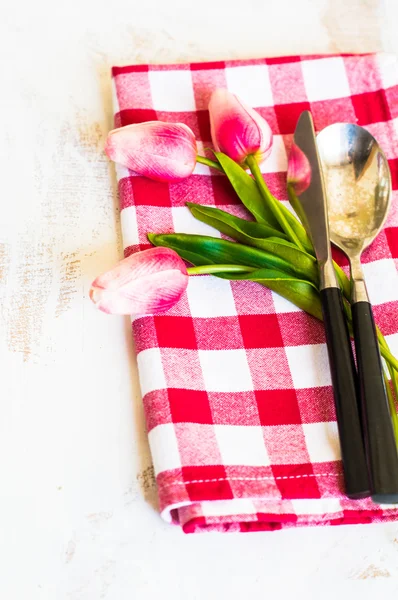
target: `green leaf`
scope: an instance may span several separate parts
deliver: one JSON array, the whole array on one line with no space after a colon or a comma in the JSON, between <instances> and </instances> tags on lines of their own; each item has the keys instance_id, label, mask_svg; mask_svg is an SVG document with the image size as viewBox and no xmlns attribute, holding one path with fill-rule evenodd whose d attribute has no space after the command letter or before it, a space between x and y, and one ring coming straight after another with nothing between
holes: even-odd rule
<instances>
[{"instance_id":1,"label":"green leaf","mask_svg":"<svg viewBox=\"0 0 398 600\"><path fill-rule=\"evenodd\" d=\"M284 212L281 208L282 205L271 193L266 183L262 174L258 163L253 154L246 157L246 163L249 167L255 181L262 196L264 202L270 209L272 213L278 222L283 232L287 235L289 240L299 248L304 250L304 247L299 237L289 223Z\"/></svg>"},{"instance_id":2,"label":"green leaf","mask_svg":"<svg viewBox=\"0 0 398 600\"><path fill-rule=\"evenodd\" d=\"M276 233L279 237L279 233L265 225L244 220L234 216L224 211L211 207L204 207L197 204L187 203L193 215L198 219L214 227L223 233L247 245L259 248L287 261L291 264L293 272L298 276L309 280L318 285L319 281L319 272L315 258L307 253L299 249L292 243L282 238L272 236L266 239L266 233L274 234Z\"/></svg>"},{"instance_id":3,"label":"green leaf","mask_svg":"<svg viewBox=\"0 0 398 600\"><path fill-rule=\"evenodd\" d=\"M225 173L235 190L241 201L258 222L267 224L275 229L282 231L281 227L272 210L264 200L256 181L241 167L226 155L220 152L214 152ZM295 216L290 212L288 208L277 199L273 197L278 204L279 210L304 247L309 253L313 253L313 249L311 241L304 228Z\"/></svg>"},{"instance_id":4,"label":"green leaf","mask_svg":"<svg viewBox=\"0 0 398 600\"><path fill-rule=\"evenodd\" d=\"M347 276L340 266L334 261L333 262L334 268L336 273L337 279L345 297L348 301L350 301L351 295L351 286L349 278Z\"/></svg>"},{"instance_id":5,"label":"green leaf","mask_svg":"<svg viewBox=\"0 0 398 600\"><path fill-rule=\"evenodd\" d=\"M383 372L385 387L387 393L388 401L390 412L396 443L398 446L398 420L397 411L395 405L394 399L388 378L385 372Z\"/></svg>"},{"instance_id":6,"label":"green leaf","mask_svg":"<svg viewBox=\"0 0 398 600\"><path fill-rule=\"evenodd\" d=\"M298 249L294 244L289 243L284 240L273 240L267 239L258 244L258 247L279 257L289 262L292 266L292 272L298 277L310 281L318 287L319 285L319 270L316 259L314 257L303 251Z\"/></svg>"},{"instance_id":7,"label":"green leaf","mask_svg":"<svg viewBox=\"0 0 398 600\"><path fill-rule=\"evenodd\" d=\"M183 258L196 266L208 264L228 264L245 265L249 267L276 269L302 279L307 279L315 284L313 271L307 271L300 264L294 265L283 257L260 249L218 238L191 234L148 234L148 238L154 245L172 248ZM284 246L280 247L289 252L294 249Z\"/></svg>"},{"instance_id":8,"label":"green leaf","mask_svg":"<svg viewBox=\"0 0 398 600\"><path fill-rule=\"evenodd\" d=\"M312 284L306 281L292 278L285 274L271 269L259 269L261 270L240 274L228 273L216 275L222 278L232 280L243 280L254 281L272 290L291 302L301 309L322 321L322 310L319 293L316 287Z\"/></svg>"},{"instance_id":9,"label":"green leaf","mask_svg":"<svg viewBox=\"0 0 398 600\"><path fill-rule=\"evenodd\" d=\"M220 209L209 206L203 206L196 203L187 202L186 204L193 215L197 219L212 226L222 232L239 241L250 244L249 239L262 239L271 237L276 238L287 239L287 236L281 232L266 224L247 220L233 215Z\"/></svg>"},{"instance_id":10,"label":"green leaf","mask_svg":"<svg viewBox=\"0 0 398 600\"><path fill-rule=\"evenodd\" d=\"M279 269L280 261L268 261L268 256L264 252L236 243L209 237L186 234L148 234L148 238L154 245L172 248L184 259L197 266L209 264L241 264L249 267L258 266L257 270L246 273L220 273L215 276L231 280L245 280L254 281L274 291L318 319L322 319L322 312L317 287L312 283L302 279L298 279L292 275Z\"/></svg>"},{"instance_id":11,"label":"green leaf","mask_svg":"<svg viewBox=\"0 0 398 600\"><path fill-rule=\"evenodd\" d=\"M307 228L306 222L307 224L306 216L298 197L295 192L293 185L287 183L287 187L289 202L293 209L297 215L304 228Z\"/></svg>"},{"instance_id":12,"label":"green leaf","mask_svg":"<svg viewBox=\"0 0 398 600\"><path fill-rule=\"evenodd\" d=\"M281 230L278 222L269 208L264 202L261 194L256 183L248 173L241 167L226 155L220 152L214 152L225 173L241 201L258 222L262 223L266 223L277 230Z\"/></svg>"},{"instance_id":13,"label":"green leaf","mask_svg":"<svg viewBox=\"0 0 398 600\"><path fill-rule=\"evenodd\" d=\"M306 231L298 219L290 211L284 204L274 197L279 204L279 208L281 212L284 216L286 220L302 244L305 250L310 254L314 255L314 249L311 241Z\"/></svg>"},{"instance_id":14,"label":"green leaf","mask_svg":"<svg viewBox=\"0 0 398 600\"><path fill-rule=\"evenodd\" d=\"M209 264L218 264L204 257L202 254L198 253L193 249L184 249L178 239L174 239L174 238L180 234L158 234L148 233L147 236L149 240L153 245L158 246L162 246L170 248L174 250L185 260L196 266L204 265ZM173 239L166 239L169 236L173 236Z\"/></svg>"}]
</instances>

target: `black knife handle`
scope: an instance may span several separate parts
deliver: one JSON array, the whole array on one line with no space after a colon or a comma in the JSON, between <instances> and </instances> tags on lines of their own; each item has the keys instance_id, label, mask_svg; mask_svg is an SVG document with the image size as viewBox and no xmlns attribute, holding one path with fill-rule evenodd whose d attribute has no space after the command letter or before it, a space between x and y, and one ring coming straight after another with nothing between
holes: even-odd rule
<instances>
[{"instance_id":1,"label":"black knife handle","mask_svg":"<svg viewBox=\"0 0 398 600\"><path fill-rule=\"evenodd\" d=\"M327 288L320 291L328 352L333 388L342 459L345 477L346 495L352 499L364 498L370 495L370 489L363 437L359 410L357 376L350 338L343 307L341 292L339 288Z\"/></svg>"},{"instance_id":2,"label":"black knife handle","mask_svg":"<svg viewBox=\"0 0 398 600\"><path fill-rule=\"evenodd\" d=\"M366 451L369 467L372 498L376 503L398 503L398 452L383 377L382 366L372 311L370 303L365 301L360 301L352 305L353 326L358 368L364 426Z\"/></svg>"}]
</instances>

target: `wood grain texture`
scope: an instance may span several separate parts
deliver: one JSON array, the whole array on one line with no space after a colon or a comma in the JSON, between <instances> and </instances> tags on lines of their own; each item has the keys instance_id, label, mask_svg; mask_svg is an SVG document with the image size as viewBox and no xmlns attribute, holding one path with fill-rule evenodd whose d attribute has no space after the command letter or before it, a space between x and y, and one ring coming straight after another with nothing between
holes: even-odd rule
<instances>
[{"instance_id":1,"label":"wood grain texture","mask_svg":"<svg viewBox=\"0 0 398 600\"><path fill-rule=\"evenodd\" d=\"M0 495L0 596L9 599L81 600L146 598L201 599L300 595L333 599L352 580L362 580L361 597L374 596L372 582L398 590L398 525L339 527L285 531L273 534L187 536L161 521L156 511L156 487L148 448L129 321L96 313L86 296L93 277L112 266L122 253L114 171L103 154L104 139L112 124L110 72L111 64L213 60L281 54L386 50L398 53L398 8L395 0L310 0L248 1L244 4L210 0L194 5L178 0L144 2L121 0L105 3L83 0L58 4L43 0L6 0L1 5L0 36L2 92L0 98L1 215L0 220L0 469L2 480Z\"/></svg>"}]
</instances>

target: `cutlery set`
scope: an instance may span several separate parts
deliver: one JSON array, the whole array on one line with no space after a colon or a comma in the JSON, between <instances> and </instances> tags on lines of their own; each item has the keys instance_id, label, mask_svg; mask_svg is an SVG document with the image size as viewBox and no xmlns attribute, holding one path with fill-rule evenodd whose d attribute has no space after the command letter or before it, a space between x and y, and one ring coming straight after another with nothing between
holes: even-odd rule
<instances>
[{"instance_id":1,"label":"cutlery set","mask_svg":"<svg viewBox=\"0 0 398 600\"><path fill-rule=\"evenodd\" d=\"M391 179L387 160L377 142L366 129L353 124L334 124L325 128L316 137L310 111L304 111L299 117L294 136L294 143L305 156L309 166L310 178L306 172L306 184L297 196L297 211L313 243L320 273L320 292L345 479L346 495L353 499L369 497L377 504L398 504L398 453L383 375L383 370L372 311L361 266L361 253L377 236L386 220L391 201ZM331 242L342 250L350 260L352 326L355 345L357 368L354 359L347 320L349 309L344 303L333 265L331 249Z\"/></svg>"}]
</instances>

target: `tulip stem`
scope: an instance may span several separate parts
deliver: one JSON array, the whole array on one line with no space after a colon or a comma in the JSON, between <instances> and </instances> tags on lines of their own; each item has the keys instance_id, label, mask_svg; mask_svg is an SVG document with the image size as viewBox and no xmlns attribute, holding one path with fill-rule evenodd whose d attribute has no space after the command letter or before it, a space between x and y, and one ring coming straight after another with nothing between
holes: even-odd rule
<instances>
[{"instance_id":1,"label":"tulip stem","mask_svg":"<svg viewBox=\"0 0 398 600\"><path fill-rule=\"evenodd\" d=\"M398 361L385 346L379 344L381 356L391 365L394 370L398 371Z\"/></svg>"},{"instance_id":2,"label":"tulip stem","mask_svg":"<svg viewBox=\"0 0 398 600\"><path fill-rule=\"evenodd\" d=\"M222 172L223 172L223 170L219 163L210 159L207 158L199 155L197 155L197 162L218 170Z\"/></svg>"},{"instance_id":3,"label":"tulip stem","mask_svg":"<svg viewBox=\"0 0 398 600\"><path fill-rule=\"evenodd\" d=\"M391 390L390 383L385 373L383 373L384 380L388 401L390 412L393 428L397 445L398 447L398 417L396 409L393 395Z\"/></svg>"},{"instance_id":4,"label":"tulip stem","mask_svg":"<svg viewBox=\"0 0 398 600\"><path fill-rule=\"evenodd\" d=\"M390 385L388 378L386 374L384 374L390 409L397 445L398 447L398 420L397 407L394 401L394 397L391 390ZM394 368L392 364L386 360L387 369L389 373L393 388L396 401L398 401L398 372ZM388 345L384 337L378 327L376 326L377 335L380 349L381 353L385 350L389 351Z\"/></svg>"},{"instance_id":5,"label":"tulip stem","mask_svg":"<svg viewBox=\"0 0 398 600\"><path fill-rule=\"evenodd\" d=\"M278 201L270 192L265 182L258 164L254 156L249 154L246 159L246 162L257 184L260 192L267 204L283 230L289 238L291 242L295 244L300 250L306 251L295 233L290 226L285 217L278 207Z\"/></svg>"},{"instance_id":6,"label":"tulip stem","mask_svg":"<svg viewBox=\"0 0 398 600\"><path fill-rule=\"evenodd\" d=\"M228 272L233 273L248 272L252 272L258 269L250 267L244 265L222 264L210 264L208 265L202 265L188 268L187 271L189 275L214 274Z\"/></svg>"}]
</instances>

